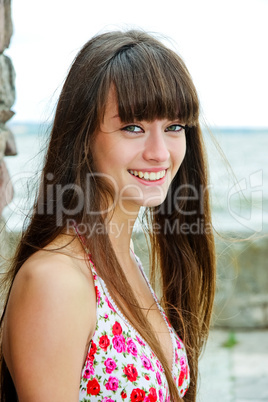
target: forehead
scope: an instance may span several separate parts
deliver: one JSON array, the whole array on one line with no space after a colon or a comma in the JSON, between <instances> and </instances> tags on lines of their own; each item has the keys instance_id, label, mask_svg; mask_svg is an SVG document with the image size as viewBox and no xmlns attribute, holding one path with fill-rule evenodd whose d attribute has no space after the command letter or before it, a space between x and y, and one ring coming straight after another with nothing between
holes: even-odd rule
<instances>
[{"instance_id":1,"label":"forehead","mask_svg":"<svg viewBox=\"0 0 268 402\"><path fill-rule=\"evenodd\" d=\"M111 85L111 86L108 93L104 111L104 119L107 118L114 118L112 117L118 116L118 104L116 92L114 85Z\"/></svg>"},{"instance_id":2,"label":"forehead","mask_svg":"<svg viewBox=\"0 0 268 402\"><path fill-rule=\"evenodd\" d=\"M118 122L121 122L118 109L118 103L117 98L116 91L114 86L111 86L108 92L107 98L104 107L103 111L103 115L100 121L99 125L100 131L104 132L108 132L116 130L118 126Z\"/></svg>"}]
</instances>

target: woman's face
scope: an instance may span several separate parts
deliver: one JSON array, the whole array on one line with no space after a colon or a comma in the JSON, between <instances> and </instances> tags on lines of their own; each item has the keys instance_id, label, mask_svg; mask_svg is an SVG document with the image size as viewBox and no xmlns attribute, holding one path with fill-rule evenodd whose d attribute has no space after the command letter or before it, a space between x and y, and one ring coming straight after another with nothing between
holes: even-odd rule
<instances>
[{"instance_id":1,"label":"woman's face","mask_svg":"<svg viewBox=\"0 0 268 402\"><path fill-rule=\"evenodd\" d=\"M141 206L156 206L161 204L166 197L170 185L184 158L186 149L185 132L177 125L183 123L178 120L170 121L166 119L150 121L133 121L123 124L118 115L118 108L114 89L111 87L103 121L97 134L93 148L93 155L98 173L102 174L115 189L115 205L126 213L136 213Z\"/></svg>"}]
</instances>

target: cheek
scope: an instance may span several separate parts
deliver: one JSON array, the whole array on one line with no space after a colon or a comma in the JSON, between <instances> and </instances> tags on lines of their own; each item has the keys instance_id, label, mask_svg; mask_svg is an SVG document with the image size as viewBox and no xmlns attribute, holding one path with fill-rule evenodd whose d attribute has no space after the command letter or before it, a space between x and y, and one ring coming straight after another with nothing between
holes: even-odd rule
<instances>
[{"instance_id":1,"label":"cheek","mask_svg":"<svg viewBox=\"0 0 268 402\"><path fill-rule=\"evenodd\" d=\"M95 162L97 170L101 172L113 175L120 176L126 169L127 171L126 165L127 167L129 161L128 156L125 152L120 149L114 148L116 149L112 149L108 147L103 149L95 155Z\"/></svg>"},{"instance_id":2,"label":"cheek","mask_svg":"<svg viewBox=\"0 0 268 402\"><path fill-rule=\"evenodd\" d=\"M178 169L183 161L186 153L186 141L184 137L180 142L173 147L173 151L172 156L173 160L174 168Z\"/></svg>"},{"instance_id":3,"label":"cheek","mask_svg":"<svg viewBox=\"0 0 268 402\"><path fill-rule=\"evenodd\" d=\"M114 152L112 152L111 148L112 148L109 143L109 141L105 141L101 138L98 138L95 143L94 145L93 152L93 156L95 164L96 167L99 172L105 172L109 171L116 161L116 159L114 156Z\"/></svg>"},{"instance_id":4,"label":"cheek","mask_svg":"<svg viewBox=\"0 0 268 402\"><path fill-rule=\"evenodd\" d=\"M129 146L129 144L125 144L122 140L118 139L115 134L105 134L100 133L94 144L94 151L93 156L96 162L96 167L103 171L111 170L114 171L114 170L128 166L133 157L133 147Z\"/></svg>"}]
</instances>

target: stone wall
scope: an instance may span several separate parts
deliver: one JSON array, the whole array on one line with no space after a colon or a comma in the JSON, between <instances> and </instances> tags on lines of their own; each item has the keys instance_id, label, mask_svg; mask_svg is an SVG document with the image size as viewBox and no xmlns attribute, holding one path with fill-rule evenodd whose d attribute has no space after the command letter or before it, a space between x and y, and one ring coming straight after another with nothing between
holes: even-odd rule
<instances>
[{"instance_id":1,"label":"stone wall","mask_svg":"<svg viewBox=\"0 0 268 402\"><path fill-rule=\"evenodd\" d=\"M11 0L0 0L0 256L5 256L7 252L6 234L2 214L4 207L12 200L13 194L13 189L5 162L5 157L15 155L17 152L14 137L10 129L6 126L6 122L15 114L11 109L15 101L15 74L12 62L8 56L4 54L5 50L9 47L13 29L11 15Z\"/></svg>"},{"instance_id":2,"label":"stone wall","mask_svg":"<svg viewBox=\"0 0 268 402\"><path fill-rule=\"evenodd\" d=\"M268 235L254 237L244 241L228 241L223 238L216 238L217 262L217 288L214 307L214 326L229 328L268 328Z\"/></svg>"},{"instance_id":3,"label":"stone wall","mask_svg":"<svg viewBox=\"0 0 268 402\"><path fill-rule=\"evenodd\" d=\"M225 234L222 237L216 236L217 274L217 281L215 301L213 312L212 325L219 328L246 329L250 329L257 328L261 329L268 328L268 236L261 236L243 241L231 239L227 240L229 236ZM148 274L149 266L148 255L146 242L142 233L137 233L134 237L135 252L140 258Z\"/></svg>"}]
</instances>

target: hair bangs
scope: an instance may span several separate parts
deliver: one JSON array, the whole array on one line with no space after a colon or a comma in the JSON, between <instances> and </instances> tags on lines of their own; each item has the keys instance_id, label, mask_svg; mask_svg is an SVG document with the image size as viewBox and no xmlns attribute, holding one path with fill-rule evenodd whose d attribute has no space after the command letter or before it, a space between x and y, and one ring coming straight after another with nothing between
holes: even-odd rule
<instances>
[{"instance_id":1,"label":"hair bangs","mask_svg":"<svg viewBox=\"0 0 268 402\"><path fill-rule=\"evenodd\" d=\"M122 48L112 59L109 66L109 73L110 83L115 85L117 95L119 116L122 121L127 122L138 120L152 121L156 119L161 119L166 118L170 120L179 119L182 123L190 125L195 125L198 120L199 108L198 98L190 76L181 59L173 52L163 47L148 46L148 44L141 43Z\"/></svg>"}]
</instances>

